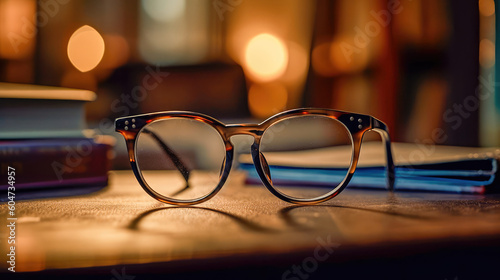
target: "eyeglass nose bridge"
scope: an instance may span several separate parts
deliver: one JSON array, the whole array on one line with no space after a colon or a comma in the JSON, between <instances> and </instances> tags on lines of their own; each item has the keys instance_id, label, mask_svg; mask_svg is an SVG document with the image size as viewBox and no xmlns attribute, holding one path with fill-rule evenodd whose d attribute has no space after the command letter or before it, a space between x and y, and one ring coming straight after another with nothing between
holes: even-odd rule
<instances>
[{"instance_id":1,"label":"eyeglass nose bridge","mask_svg":"<svg viewBox=\"0 0 500 280\"><path fill-rule=\"evenodd\" d=\"M227 125L225 131L225 135L228 139L236 135L248 135L252 136L256 139L260 139L260 138L263 134L264 130L263 128L256 124L236 124L234 125Z\"/></svg>"},{"instance_id":2,"label":"eyeglass nose bridge","mask_svg":"<svg viewBox=\"0 0 500 280\"><path fill-rule=\"evenodd\" d=\"M261 178L264 183L267 178L267 182L272 182L271 177L270 170L267 161L264 156L259 150L260 141L263 134L266 129L260 125L256 124L237 124L235 125L230 125L226 126L225 136L229 139L233 136L238 135L248 135L254 138L253 144L251 146L251 153L254 165L258 174Z\"/></svg>"}]
</instances>

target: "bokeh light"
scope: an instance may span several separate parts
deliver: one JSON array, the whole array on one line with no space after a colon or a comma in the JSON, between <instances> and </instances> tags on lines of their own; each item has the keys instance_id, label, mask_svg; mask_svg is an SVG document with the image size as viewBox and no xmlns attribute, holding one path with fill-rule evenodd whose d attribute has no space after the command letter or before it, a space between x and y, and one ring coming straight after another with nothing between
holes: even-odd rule
<instances>
[{"instance_id":1,"label":"bokeh light","mask_svg":"<svg viewBox=\"0 0 500 280\"><path fill-rule=\"evenodd\" d=\"M266 33L262 33L252 38L248 43L245 49L245 59L244 59L246 68L253 77L261 81L270 81L280 77L285 72L288 62L288 53L287 49L281 40L274 36Z\"/></svg>"},{"instance_id":2,"label":"bokeh light","mask_svg":"<svg viewBox=\"0 0 500 280\"><path fill-rule=\"evenodd\" d=\"M162 0L142 0L141 5L143 9L149 17L156 21L161 22L165 22L172 21L176 19L181 17L185 12L186 4L185 0L170 0L166 1Z\"/></svg>"},{"instance_id":3,"label":"bokeh light","mask_svg":"<svg viewBox=\"0 0 500 280\"><path fill-rule=\"evenodd\" d=\"M495 46L493 42L491 40L487 39L483 39L480 41L479 48L479 59L480 65L484 68L490 68L494 66L495 62Z\"/></svg>"},{"instance_id":4,"label":"bokeh light","mask_svg":"<svg viewBox=\"0 0 500 280\"><path fill-rule=\"evenodd\" d=\"M493 15L495 12L495 5L494 0L479 0L479 8L480 14L487 17Z\"/></svg>"},{"instance_id":5,"label":"bokeh light","mask_svg":"<svg viewBox=\"0 0 500 280\"><path fill-rule=\"evenodd\" d=\"M283 110L286 108L288 97L288 93L286 88L281 83L273 82L274 83L258 84L253 84L250 88L248 94L248 102L250 111L253 116L260 118L266 118Z\"/></svg>"},{"instance_id":6,"label":"bokeh light","mask_svg":"<svg viewBox=\"0 0 500 280\"><path fill-rule=\"evenodd\" d=\"M105 46L102 36L93 28L87 25L84 25L75 31L70 38L68 44L67 51L69 59L76 69L82 72L86 72L95 68L100 62L104 54Z\"/></svg>"}]
</instances>

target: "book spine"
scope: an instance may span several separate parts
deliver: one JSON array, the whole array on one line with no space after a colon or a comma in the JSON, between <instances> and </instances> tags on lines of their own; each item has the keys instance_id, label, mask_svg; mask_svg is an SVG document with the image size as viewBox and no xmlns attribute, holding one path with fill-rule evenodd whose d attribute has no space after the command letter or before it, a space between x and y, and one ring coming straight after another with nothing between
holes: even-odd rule
<instances>
[{"instance_id":1,"label":"book spine","mask_svg":"<svg viewBox=\"0 0 500 280\"><path fill-rule=\"evenodd\" d=\"M16 189L44 188L64 186L93 185L107 185L107 172L110 166L108 156L110 152L110 146L106 144L96 143L92 139L82 138L83 139L40 141L18 141L0 142L0 170L1 178L6 178L7 172L9 166L15 168L16 172ZM0 190L6 190L8 186L6 180L0 181Z\"/></svg>"}]
</instances>

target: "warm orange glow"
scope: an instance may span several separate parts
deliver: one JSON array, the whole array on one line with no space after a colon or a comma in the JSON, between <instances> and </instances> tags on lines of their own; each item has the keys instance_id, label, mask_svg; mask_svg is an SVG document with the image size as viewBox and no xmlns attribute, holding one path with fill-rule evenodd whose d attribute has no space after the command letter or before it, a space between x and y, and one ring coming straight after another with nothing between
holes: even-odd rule
<instances>
[{"instance_id":1,"label":"warm orange glow","mask_svg":"<svg viewBox=\"0 0 500 280\"><path fill-rule=\"evenodd\" d=\"M16 272L19 271L27 272L30 271L38 271L46 269L46 257L47 253L44 249L43 242L31 235L23 231L19 233L18 239L15 242L19 244L16 247Z\"/></svg>"},{"instance_id":2,"label":"warm orange glow","mask_svg":"<svg viewBox=\"0 0 500 280\"><path fill-rule=\"evenodd\" d=\"M304 47L298 44L293 42L288 43L289 50L289 54L288 65L286 71L283 76L284 81L292 83L299 82L305 79L307 72L309 64L309 59L308 54Z\"/></svg>"},{"instance_id":3,"label":"warm orange glow","mask_svg":"<svg viewBox=\"0 0 500 280\"><path fill-rule=\"evenodd\" d=\"M330 61L334 68L342 72L354 72L363 70L367 66L370 56L369 47L365 46L358 46L353 42L353 38L347 36L345 37L339 37L334 40L330 46Z\"/></svg>"},{"instance_id":4,"label":"warm orange glow","mask_svg":"<svg viewBox=\"0 0 500 280\"><path fill-rule=\"evenodd\" d=\"M326 42L318 45L314 47L312 54L311 60L312 66L315 72L320 75L325 76L333 76L337 71L333 67L329 59L330 55L330 43Z\"/></svg>"},{"instance_id":5,"label":"warm orange glow","mask_svg":"<svg viewBox=\"0 0 500 280\"><path fill-rule=\"evenodd\" d=\"M21 61L11 60L12 61L7 61L5 65L6 65L5 69L4 76L5 81L14 81L17 83L33 83L34 77L33 72L33 62L29 60L25 60Z\"/></svg>"},{"instance_id":6,"label":"warm orange glow","mask_svg":"<svg viewBox=\"0 0 500 280\"><path fill-rule=\"evenodd\" d=\"M102 58L104 53L105 47L104 41L100 34L93 28L87 25L81 27L73 33L68 43L67 51L69 59L76 69L82 72L86 72L92 70L98 65Z\"/></svg>"},{"instance_id":7,"label":"warm orange glow","mask_svg":"<svg viewBox=\"0 0 500 280\"><path fill-rule=\"evenodd\" d=\"M373 113L374 105L374 99L372 86L368 78L362 75L358 74L356 75L347 75L336 80L332 88L333 102L330 106L334 108L341 108L348 111L351 111L367 113Z\"/></svg>"},{"instance_id":8,"label":"warm orange glow","mask_svg":"<svg viewBox=\"0 0 500 280\"><path fill-rule=\"evenodd\" d=\"M480 65L484 68L488 68L492 67L495 63L495 46L493 42L487 39L483 39L480 41L479 48L479 59Z\"/></svg>"},{"instance_id":9,"label":"warm orange glow","mask_svg":"<svg viewBox=\"0 0 500 280\"><path fill-rule=\"evenodd\" d=\"M93 73L84 73L71 69L64 74L61 82L61 86L71 88L85 89L96 92L97 88L97 81Z\"/></svg>"},{"instance_id":10,"label":"warm orange glow","mask_svg":"<svg viewBox=\"0 0 500 280\"><path fill-rule=\"evenodd\" d=\"M30 57L33 53L35 44L36 28L34 19L36 11L36 5L35 1L27 0L0 0L0 58L13 59L25 59Z\"/></svg>"},{"instance_id":11,"label":"warm orange glow","mask_svg":"<svg viewBox=\"0 0 500 280\"><path fill-rule=\"evenodd\" d=\"M99 67L108 69L112 69L120 66L124 64L128 61L130 54L130 49L128 43L123 36L112 34L108 35L104 35L103 37L105 45L106 46L102 60Z\"/></svg>"},{"instance_id":12,"label":"warm orange glow","mask_svg":"<svg viewBox=\"0 0 500 280\"><path fill-rule=\"evenodd\" d=\"M288 62L288 52L285 46L281 40L274 36L266 33L262 33L252 38L248 43L245 49L245 66L251 76L260 81L269 81L280 77L286 69Z\"/></svg>"},{"instance_id":13,"label":"warm orange glow","mask_svg":"<svg viewBox=\"0 0 500 280\"><path fill-rule=\"evenodd\" d=\"M248 95L248 102L250 111L253 116L260 118L266 118L285 109L287 102L288 98L288 94L286 88L282 84L278 83L271 83L267 84L255 84L250 87Z\"/></svg>"},{"instance_id":14,"label":"warm orange glow","mask_svg":"<svg viewBox=\"0 0 500 280\"><path fill-rule=\"evenodd\" d=\"M481 15L486 17L489 16L493 15L495 12L495 7L494 0L479 0L479 10Z\"/></svg>"},{"instance_id":15,"label":"warm orange glow","mask_svg":"<svg viewBox=\"0 0 500 280\"><path fill-rule=\"evenodd\" d=\"M352 36L339 36L331 42L325 42L314 47L311 60L314 71L323 76L333 76L345 72L356 72L361 71L367 67L371 56L369 47L365 46L357 46L354 42Z\"/></svg>"}]
</instances>

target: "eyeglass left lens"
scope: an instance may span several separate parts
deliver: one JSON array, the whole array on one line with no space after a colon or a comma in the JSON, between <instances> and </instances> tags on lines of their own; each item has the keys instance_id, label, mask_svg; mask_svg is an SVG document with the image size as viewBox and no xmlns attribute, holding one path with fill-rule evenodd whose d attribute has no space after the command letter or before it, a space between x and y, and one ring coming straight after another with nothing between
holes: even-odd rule
<instances>
[{"instance_id":1,"label":"eyeglass left lens","mask_svg":"<svg viewBox=\"0 0 500 280\"><path fill-rule=\"evenodd\" d=\"M152 122L143 128L137 136L136 151L136 162L144 181L154 190L167 198L188 201L200 198L211 193L218 185L225 158L225 145L218 131L208 124L197 120L182 118L170 118Z\"/></svg>"}]
</instances>

